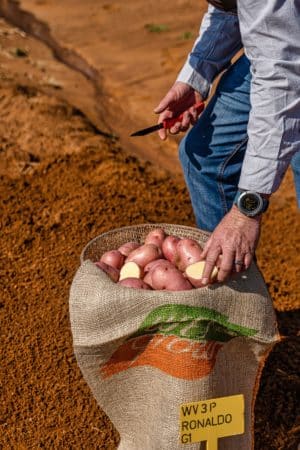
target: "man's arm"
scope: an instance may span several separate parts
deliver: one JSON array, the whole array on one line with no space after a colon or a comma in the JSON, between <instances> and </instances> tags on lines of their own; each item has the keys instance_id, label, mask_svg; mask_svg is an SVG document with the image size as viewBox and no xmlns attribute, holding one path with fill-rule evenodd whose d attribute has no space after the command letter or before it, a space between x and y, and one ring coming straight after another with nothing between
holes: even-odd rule
<instances>
[{"instance_id":1,"label":"man's arm","mask_svg":"<svg viewBox=\"0 0 300 450\"><path fill-rule=\"evenodd\" d=\"M181 71L178 76L177 80L188 84L201 94L202 98L206 99L209 93L210 87L215 77L227 67L228 67L232 58L242 47L241 38L237 14L227 13L216 8L210 5L207 12L204 16L200 26L199 35Z\"/></svg>"},{"instance_id":2,"label":"man's arm","mask_svg":"<svg viewBox=\"0 0 300 450\"><path fill-rule=\"evenodd\" d=\"M299 3L295 1L267 0L238 0L238 12L240 27L245 53L251 63L252 80L250 98L252 108L250 114L248 128L248 143L238 188L270 194L278 188L294 153L300 150L300 10Z\"/></svg>"},{"instance_id":3,"label":"man's arm","mask_svg":"<svg viewBox=\"0 0 300 450\"><path fill-rule=\"evenodd\" d=\"M158 121L161 122L165 119L176 116L183 113L183 120L177 123L171 128L170 133L175 134L181 131L186 131L190 125L193 125L197 119L197 114L193 107L199 98L203 100L207 98L212 83L216 76L229 65L232 58L242 46L237 15L222 11L210 5L207 12L204 16L200 28L199 35L187 60L178 76L177 80L172 87L161 101L154 111L160 115ZM158 133L161 139L166 139L167 135L166 130L162 129Z\"/></svg>"}]
</instances>

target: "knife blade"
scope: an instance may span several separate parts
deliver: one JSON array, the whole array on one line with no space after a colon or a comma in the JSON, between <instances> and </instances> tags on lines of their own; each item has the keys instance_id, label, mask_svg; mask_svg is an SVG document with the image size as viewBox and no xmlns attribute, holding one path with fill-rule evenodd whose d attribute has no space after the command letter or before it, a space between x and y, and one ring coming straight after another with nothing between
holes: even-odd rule
<instances>
[{"instance_id":1,"label":"knife blade","mask_svg":"<svg viewBox=\"0 0 300 450\"><path fill-rule=\"evenodd\" d=\"M163 128L166 129L170 129L175 123L179 121L181 122L183 118L183 113L173 118L166 119L162 121L162 122L156 125L136 131L129 136L143 136ZM204 102L200 101L193 106L196 110L199 115L203 110L204 108Z\"/></svg>"}]
</instances>

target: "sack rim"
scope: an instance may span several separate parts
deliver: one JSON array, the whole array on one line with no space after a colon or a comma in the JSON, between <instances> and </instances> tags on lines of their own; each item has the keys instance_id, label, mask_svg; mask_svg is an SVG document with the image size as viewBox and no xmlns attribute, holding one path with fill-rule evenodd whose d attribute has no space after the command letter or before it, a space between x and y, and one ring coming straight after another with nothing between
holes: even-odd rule
<instances>
[{"instance_id":1,"label":"sack rim","mask_svg":"<svg viewBox=\"0 0 300 450\"><path fill-rule=\"evenodd\" d=\"M81 264L89 258L85 258L85 254L89 247L100 238L107 237L116 233L122 232L126 232L128 230L148 228L150 229L152 228L175 227L189 231L197 232L207 238L212 234L199 228L185 225L177 224L163 222L161 223L143 223L116 228L107 231L96 236L92 239L86 244L81 252L80 257L80 262Z\"/></svg>"}]
</instances>

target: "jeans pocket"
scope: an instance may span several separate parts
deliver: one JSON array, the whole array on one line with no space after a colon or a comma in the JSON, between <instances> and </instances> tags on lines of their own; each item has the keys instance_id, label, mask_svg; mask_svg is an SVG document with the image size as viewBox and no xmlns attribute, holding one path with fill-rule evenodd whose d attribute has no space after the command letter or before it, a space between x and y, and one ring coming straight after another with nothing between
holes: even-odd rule
<instances>
[{"instance_id":1,"label":"jeans pocket","mask_svg":"<svg viewBox=\"0 0 300 450\"><path fill-rule=\"evenodd\" d=\"M223 213L226 214L230 209L233 203L234 198L237 191L241 171L244 157L247 145L248 137L247 135L239 144L235 146L232 152L227 156L219 167L217 177L218 188L220 196L222 203Z\"/></svg>"}]
</instances>

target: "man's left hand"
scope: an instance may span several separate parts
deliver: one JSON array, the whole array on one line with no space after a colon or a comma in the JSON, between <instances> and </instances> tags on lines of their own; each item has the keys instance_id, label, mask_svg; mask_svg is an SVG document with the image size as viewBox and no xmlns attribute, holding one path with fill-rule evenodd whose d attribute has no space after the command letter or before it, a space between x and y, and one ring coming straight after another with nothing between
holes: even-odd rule
<instances>
[{"instance_id":1,"label":"man's left hand","mask_svg":"<svg viewBox=\"0 0 300 450\"><path fill-rule=\"evenodd\" d=\"M205 266L202 281L204 285L208 284L215 265L219 268L217 277L217 281L222 282L226 280L232 272L239 272L248 268L252 261L254 253L258 243L260 233L261 215L253 218L246 216L240 212L235 205L226 215L215 229L206 244L202 254L202 259L205 260Z\"/></svg>"}]
</instances>

